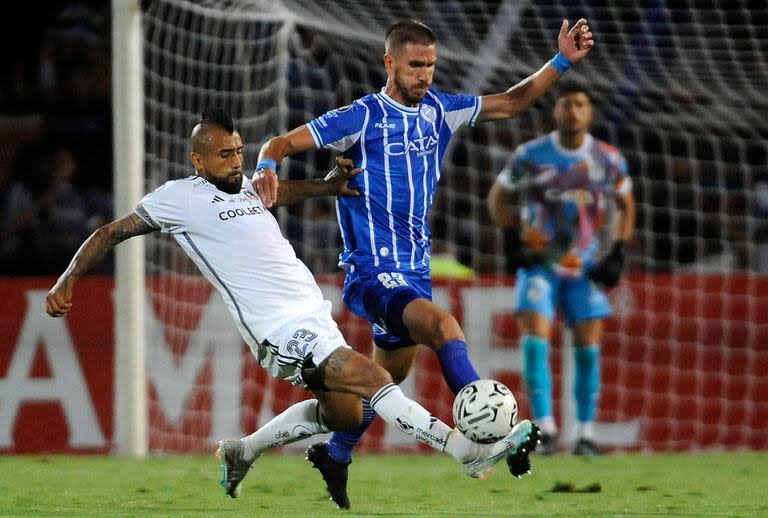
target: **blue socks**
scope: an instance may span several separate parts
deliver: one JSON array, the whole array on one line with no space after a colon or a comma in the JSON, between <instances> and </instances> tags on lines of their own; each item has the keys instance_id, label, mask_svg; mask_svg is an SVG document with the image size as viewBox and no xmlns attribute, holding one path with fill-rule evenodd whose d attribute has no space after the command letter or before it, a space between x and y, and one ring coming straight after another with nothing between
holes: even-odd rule
<instances>
[{"instance_id":1,"label":"blue socks","mask_svg":"<svg viewBox=\"0 0 768 518\"><path fill-rule=\"evenodd\" d=\"M521 346L524 354L524 376L528 388L531 407L535 418L541 418L553 415L552 402L552 380L548 355L549 351L549 342L541 337L526 335L522 338ZM574 385L573 389L576 405L577 420L582 423L594 421L600 388L599 345L592 344L573 348L575 363Z\"/></svg>"},{"instance_id":2,"label":"blue socks","mask_svg":"<svg viewBox=\"0 0 768 518\"><path fill-rule=\"evenodd\" d=\"M352 451L355 446L360 440L376 416L375 411L371 408L368 399L362 399L363 409L363 420L359 426L351 430L334 432L331 436L328 442L328 452L332 459L341 463L350 463L352 459Z\"/></svg>"},{"instance_id":3,"label":"blue socks","mask_svg":"<svg viewBox=\"0 0 768 518\"><path fill-rule=\"evenodd\" d=\"M576 403L576 410L578 422L590 422L594 420L598 399L600 387L599 346L593 344L580 347L574 347L575 371L573 391Z\"/></svg>"},{"instance_id":4,"label":"blue socks","mask_svg":"<svg viewBox=\"0 0 768 518\"><path fill-rule=\"evenodd\" d=\"M463 387L472 382L480 379L469 358L467 347L465 341L457 339L446 342L441 348L436 350L436 354L440 364L444 379L454 394L457 394Z\"/></svg>"},{"instance_id":5,"label":"blue socks","mask_svg":"<svg viewBox=\"0 0 768 518\"><path fill-rule=\"evenodd\" d=\"M532 335L523 335L521 342L524 359L524 377L527 385L530 402L534 418L541 418L553 416L552 403L552 380L548 355L549 351L549 343L546 339Z\"/></svg>"}]
</instances>

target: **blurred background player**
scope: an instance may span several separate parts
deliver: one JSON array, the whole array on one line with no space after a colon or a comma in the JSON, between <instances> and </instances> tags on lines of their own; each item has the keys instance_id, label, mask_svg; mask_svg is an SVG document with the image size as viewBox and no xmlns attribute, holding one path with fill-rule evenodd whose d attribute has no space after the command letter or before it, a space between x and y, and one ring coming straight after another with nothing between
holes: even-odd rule
<instances>
[{"instance_id":1,"label":"blurred background player","mask_svg":"<svg viewBox=\"0 0 768 518\"><path fill-rule=\"evenodd\" d=\"M568 20L563 20L558 38L559 53L543 67L505 92L483 96L445 94L431 88L437 61L437 40L428 26L416 21L399 21L386 30L384 64L388 79L381 91L361 98L349 105L331 111L283 135L272 138L262 147L257 168L261 178L255 179L260 196L268 207L274 199L277 185L275 170L284 157L316 148L330 148L347 154L364 172L350 184L361 192L360 197L339 199L336 206L344 244L339 263L347 273L342 297L351 310L373 324L374 360L389 371L398 384L411 372L420 343L435 351L448 386L455 393L479 377L469 359L464 334L456 319L433 303L430 273L430 234L427 218L440 175L440 161L452 136L462 125L514 118L544 94L571 65L585 57L594 44L586 19L579 19L570 30ZM346 487L352 452L375 415L366 405L363 424L357 431L334 434L328 443L310 446L307 457L322 473L332 497L342 507L350 507ZM527 454L521 458L507 458L512 475L522 475L530 469Z\"/></svg>"},{"instance_id":2,"label":"blurred background player","mask_svg":"<svg viewBox=\"0 0 768 518\"><path fill-rule=\"evenodd\" d=\"M599 351L604 319L612 313L603 287L615 286L624 266L626 244L631 236L634 224L635 205L625 159L616 148L594 138L588 131L593 118L593 105L586 90L577 85L568 85L561 89L554 109L555 131L519 146L506 167L499 175L488 196L489 211L497 225L519 227L523 247L517 257L521 266L517 271L515 306L524 360L524 374L533 414L542 431L541 453L554 453L557 448L557 428L552 409L552 379L548 355L556 309L560 307L566 324L573 329L575 376L573 389L577 415L577 440L573 453L579 455L594 455L600 453L592 432L600 388ZM619 216L611 248L598 261L599 233L611 233L610 208L615 203Z\"/></svg>"},{"instance_id":3,"label":"blurred background player","mask_svg":"<svg viewBox=\"0 0 768 518\"><path fill-rule=\"evenodd\" d=\"M314 278L282 235L274 216L264 208L249 179L243 176L243 143L228 113L221 110L207 110L192 132L190 160L198 173L183 179L169 181L143 197L131 214L99 228L83 244L47 296L46 309L50 316L63 317L71 310L75 280L93 268L114 246L129 238L160 230L171 234L223 298L241 334L261 366L273 376L311 390L317 398L297 402L248 437L220 440L217 455L222 459L222 485L229 497L239 496L241 482L257 458L265 451L314 435L358 425L363 415L359 397L365 397L386 421L436 449L448 453L464 464L465 473L480 478L494 463L521 448L531 448L533 427L528 420L521 421L504 439L489 445L474 443L405 396L382 367L349 347L331 316L330 303L324 300ZM305 197L333 195L357 195L346 184L360 170L353 170L351 161L336 159L339 166L324 179L303 183L294 189ZM280 204L292 200L280 190L276 202Z\"/></svg>"}]
</instances>

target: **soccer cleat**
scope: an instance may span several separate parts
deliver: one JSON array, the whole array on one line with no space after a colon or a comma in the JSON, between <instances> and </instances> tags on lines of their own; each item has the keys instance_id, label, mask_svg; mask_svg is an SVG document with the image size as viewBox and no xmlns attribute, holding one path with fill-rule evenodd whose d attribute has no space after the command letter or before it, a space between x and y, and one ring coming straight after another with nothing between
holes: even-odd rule
<instances>
[{"instance_id":1,"label":"soccer cleat","mask_svg":"<svg viewBox=\"0 0 768 518\"><path fill-rule=\"evenodd\" d=\"M226 494L232 498L237 498L240 494L242 481L248 472L252 464L242 460L243 448L242 440L238 439L225 439L218 442L218 447L215 456L221 460L221 479L220 484L224 489Z\"/></svg>"},{"instance_id":2,"label":"soccer cleat","mask_svg":"<svg viewBox=\"0 0 768 518\"><path fill-rule=\"evenodd\" d=\"M580 438L577 442L573 450L573 454L577 456L598 456L602 454L601 450L599 448L596 443L589 439L585 438Z\"/></svg>"},{"instance_id":3,"label":"soccer cleat","mask_svg":"<svg viewBox=\"0 0 768 518\"><path fill-rule=\"evenodd\" d=\"M532 430L526 442L520 447L518 452L512 455L507 456L506 461L509 470L512 475L518 478L531 473L531 465L529 455L536 450L539 445L543 442L541 433L538 426L534 422L531 426Z\"/></svg>"},{"instance_id":4,"label":"soccer cleat","mask_svg":"<svg viewBox=\"0 0 768 518\"><path fill-rule=\"evenodd\" d=\"M493 466L502 459L506 458L512 474L519 477L530 471L530 463L528 459L529 454L535 449L539 436L539 428L526 419L514 426L509 434L502 439L492 445L486 457L464 464L464 471L473 478L485 478Z\"/></svg>"},{"instance_id":5,"label":"soccer cleat","mask_svg":"<svg viewBox=\"0 0 768 518\"><path fill-rule=\"evenodd\" d=\"M558 445L558 439L556 435L550 434L542 433L540 439L540 443L537 449L537 454L542 455L551 455L557 453Z\"/></svg>"},{"instance_id":6,"label":"soccer cleat","mask_svg":"<svg viewBox=\"0 0 768 518\"><path fill-rule=\"evenodd\" d=\"M332 500L342 509L350 509L350 501L347 493L348 471L349 463L342 463L333 459L328 452L328 446L327 441L310 445L306 451L306 459L312 463L313 467L319 470L326 484L326 488L329 493Z\"/></svg>"}]
</instances>

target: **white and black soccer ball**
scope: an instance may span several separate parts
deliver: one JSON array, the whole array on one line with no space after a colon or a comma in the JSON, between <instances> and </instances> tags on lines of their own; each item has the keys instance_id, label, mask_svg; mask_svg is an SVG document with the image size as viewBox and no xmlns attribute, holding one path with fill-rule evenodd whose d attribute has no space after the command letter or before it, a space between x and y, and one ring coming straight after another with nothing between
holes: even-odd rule
<instances>
[{"instance_id":1,"label":"white and black soccer ball","mask_svg":"<svg viewBox=\"0 0 768 518\"><path fill-rule=\"evenodd\" d=\"M510 389L500 382L492 379L479 379L465 386L457 395L454 401L452 412L454 421L458 429L469 439L475 442L487 444L495 442L509 434L517 419L518 408L516 400Z\"/></svg>"}]
</instances>

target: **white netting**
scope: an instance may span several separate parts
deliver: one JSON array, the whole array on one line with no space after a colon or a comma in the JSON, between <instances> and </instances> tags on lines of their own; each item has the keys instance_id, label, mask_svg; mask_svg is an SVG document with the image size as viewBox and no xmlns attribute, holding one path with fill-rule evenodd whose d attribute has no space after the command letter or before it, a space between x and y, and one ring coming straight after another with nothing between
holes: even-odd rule
<instances>
[{"instance_id":1,"label":"white netting","mask_svg":"<svg viewBox=\"0 0 768 518\"><path fill-rule=\"evenodd\" d=\"M599 112L592 133L620 148L627 158L638 202L638 220L627 279L612 295L618 310L603 343L603 392L599 416L603 441L622 447L677 449L720 446L768 447L768 294L765 216L768 212L768 4L765 0L616 2L394 1L207 1L155 0L144 14L147 136L147 189L190 173L188 135L204 106L217 103L231 111L246 143L246 165L251 168L264 140L383 86L383 33L389 24L401 18L416 17L433 27L440 43L436 87L448 91L482 94L502 91L540 67L556 50L556 36L562 19L589 18L598 44L590 57L567 75L590 86ZM219 434L252 430L260 421L304 395L300 391L269 379L253 364L217 298L173 241L152 235L148 254L151 302L160 325L150 351L152 449L181 450L205 448ZM505 236L490 223L483 198L514 146L551 129L552 96L547 96L516 120L462 130L453 140L441 167L443 175L431 216L432 234L456 249L456 257L480 275L479 280L439 287L437 297L462 319L480 375L498 377L516 391L523 416L529 411L522 387L514 321L509 314L512 282L506 271ZM280 210L282 228L312 271L320 275L352 345L368 351L367 325L341 311L336 259L341 244L331 200L318 200ZM442 417L449 419L451 398L427 354L406 387ZM317 177L329 167L333 155L321 150L293 157L284 164L283 175L295 179ZM569 355L556 345L553 361L557 381L558 418L572 415ZM365 445L378 448L403 446L376 426Z\"/></svg>"}]
</instances>

